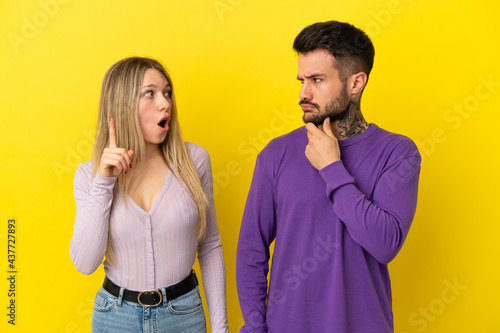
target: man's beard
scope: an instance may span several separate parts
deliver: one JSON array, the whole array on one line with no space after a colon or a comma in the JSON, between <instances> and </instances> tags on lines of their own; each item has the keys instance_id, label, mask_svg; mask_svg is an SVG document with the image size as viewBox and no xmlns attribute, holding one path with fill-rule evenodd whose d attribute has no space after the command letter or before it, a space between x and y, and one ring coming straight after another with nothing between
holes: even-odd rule
<instances>
[{"instance_id":1,"label":"man's beard","mask_svg":"<svg viewBox=\"0 0 500 333\"><path fill-rule=\"evenodd\" d=\"M308 123L310 122L317 126L323 125L325 119L329 117L331 123L342 119L346 117L349 111L351 104L349 98L347 94L346 84L344 84L338 96L334 97L330 101L325 107L323 112L318 104L314 103L307 99L301 100L298 104L309 104L314 106L319 112L315 114L311 114L309 119L306 121L306 113L304 113L303 118L304 123Z\"/></svg>"}]
</instances>

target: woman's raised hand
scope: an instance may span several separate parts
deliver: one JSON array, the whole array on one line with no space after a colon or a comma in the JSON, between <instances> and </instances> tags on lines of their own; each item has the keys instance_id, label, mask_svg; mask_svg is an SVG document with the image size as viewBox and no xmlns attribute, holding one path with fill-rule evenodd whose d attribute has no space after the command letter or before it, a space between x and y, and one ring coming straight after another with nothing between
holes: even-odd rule
<instances>
[{"instance_id":1,"label":"woman's raised hand","mask_svg":"<svg viewBox=\"0 0 500 333\"><path fill-rule=\"evenodd\" d=\"M99 174L105 177L115 177L122 173L126 173L128 169L132 167L131 163L133 154L134 154L133 150L127 150L123 148L118 148L116 142L116 132L114 120L113 118L110 118L109 123L109 146L105 148L101 157L100 165L98 170Z\"/></svg>"}]
</instances>

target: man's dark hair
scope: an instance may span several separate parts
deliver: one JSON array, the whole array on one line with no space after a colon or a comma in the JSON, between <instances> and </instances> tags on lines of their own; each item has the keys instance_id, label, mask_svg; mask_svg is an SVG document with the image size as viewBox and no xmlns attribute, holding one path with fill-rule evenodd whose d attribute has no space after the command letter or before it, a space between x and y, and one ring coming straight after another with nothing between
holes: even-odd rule
<instances>
[{"instance_id":1,"label":"man's dark hair","mask_svg":"<svg viewBox=\"0 0 500 333\"><path fill-rule=\"evenodd\" d=\"M372 43L368 36L361 30L348 23L335 21L329 21L312 24L303 29L294 40L293 47L296 52L300 54L305 54L319 49L323 49L327 51L334 57L336 65L341 81L345 81L348 76L360 72L364 72L368 77L373 66L374 56L375 51Z\"/></svg>"}]
</instances>

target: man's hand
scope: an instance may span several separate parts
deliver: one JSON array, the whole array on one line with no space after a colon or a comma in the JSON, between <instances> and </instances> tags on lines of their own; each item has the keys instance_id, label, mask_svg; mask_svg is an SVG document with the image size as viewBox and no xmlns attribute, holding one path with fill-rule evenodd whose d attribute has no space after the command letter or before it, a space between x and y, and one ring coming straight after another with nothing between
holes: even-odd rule
<instances>
[{"instance_id":1,"label":"man's hand","mask_svg":"<svg viewBox=\"0 0 500 333\"><path fill-rule=\"evenodd\" d=\"M99 174L105 177L115 177L122 173L126 173L131 166L132 159L134 151L130 150L127 150L123 148L118 148L116 141L116 132L114 120L113 118L110 118L109 123L109 146L105 148L103 152L98 170Z\"/></svg>"},{"instance_id":2,"label":"man's hand","mask_svg":"<svg viewBox=\"0 0 500 333\"><path fill-rule=\"evenodd\" d=\"M306 147L305 154L310 163L318 170L319 170L332 163L340 160L340 150L338 142L331 129L329 116L324 121L322 130L318 128L312 123L307 123L306 126L309 142Z\"/></svg>"}]
</instances>

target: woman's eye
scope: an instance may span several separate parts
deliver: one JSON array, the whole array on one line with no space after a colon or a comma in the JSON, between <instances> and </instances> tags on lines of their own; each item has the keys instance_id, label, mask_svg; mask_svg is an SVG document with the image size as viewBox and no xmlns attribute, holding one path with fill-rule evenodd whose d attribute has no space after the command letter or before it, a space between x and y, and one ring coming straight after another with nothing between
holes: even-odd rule
<instances>
[{"instance_id":1,"label":"woman's eye","mask_svg":"<svg viewBox=\"0 0 500 333\"><path fill-rule=\"evenodd\" d=\"M169 92L165 92L164 95L166 98L170 98L172 93L170 92L172 91L167 91Z\"/></svg>"},{"instance_id":2,"label":"woman's eye","mask_svg":"<svg viewBox=\"0 0 500 333\"><path fill-rule=\"evenodd\" d=\"M152 90L148 90L150 91L146 91L144 94L144 96L148 97L152 97L154 95Z\"/></svg>"}]
</instances>

